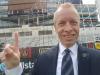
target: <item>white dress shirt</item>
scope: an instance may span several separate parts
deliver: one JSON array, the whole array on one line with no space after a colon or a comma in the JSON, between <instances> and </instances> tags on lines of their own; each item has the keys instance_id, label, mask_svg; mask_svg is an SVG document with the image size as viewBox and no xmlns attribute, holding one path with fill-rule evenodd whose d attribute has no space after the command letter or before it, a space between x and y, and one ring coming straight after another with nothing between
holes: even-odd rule
<instances>
[{"instance_id":1,"label":"white dress shirt","mask_svg":"<svg viewBox=\"0 0 100 75\"><path fill-rule=\"evenodd\" d=\"M23 71L23 69L21 63L19 64L21 65L19 65L15 68L9 70L5 69L5 74L8 75L21 75Z\"/></svg>"},{"instance_id":2,"label":"white dress shirt","mask_svg":"<svg viewBox=\"0 0 100 75\"><path fill-rule=\"evenodd\" d=\"M78 45L76 43L72 46L73 47L67 48L71 50L70 54L72 59L74 72L74 75L78 75L78 66L77 55ZM59 45L59 50L57 64L56 75L61 75L61 70L62 60L65 53L64 50L66 49L60 42Z\"/></svg>"}]
</instances>

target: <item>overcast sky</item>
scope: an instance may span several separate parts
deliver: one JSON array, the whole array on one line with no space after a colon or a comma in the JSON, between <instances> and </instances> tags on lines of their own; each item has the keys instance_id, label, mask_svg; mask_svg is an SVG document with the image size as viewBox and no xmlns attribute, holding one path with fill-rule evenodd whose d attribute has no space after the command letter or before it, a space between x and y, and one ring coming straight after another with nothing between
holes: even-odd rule
<instances>
[{"instance_id":1,"label":"overcast sky","mask_svg":"<svg viewBox=\"0 0 100 75\"><path fill-rule=\"evenodd\" d=\"M95 0L82 0L84 4L95 4ZM0 0L0 2L3 1L5 0Z\"/></svg>"},{"instance_id":2,"label":"overcast sky","mask_svg":"<svg viewBox=\"0 0 100 75\"><path fill-rule=\"evenodd\" d=\"M95 0L83 0L83 3L86 4L95 4Z\"/></svg>"}]
</instances>

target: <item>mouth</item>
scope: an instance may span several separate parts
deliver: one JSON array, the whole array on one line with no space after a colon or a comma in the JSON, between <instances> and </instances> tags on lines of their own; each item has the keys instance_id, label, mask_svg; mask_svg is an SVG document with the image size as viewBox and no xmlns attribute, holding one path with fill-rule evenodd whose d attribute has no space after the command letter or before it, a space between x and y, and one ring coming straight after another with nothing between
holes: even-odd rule
<instances>
[{"instance_id":1,"label":"mouth","mask_svg":"<svg viewBox=\"0 0 100 75\"><path fill-rule=\"evenodd\" d=\"M68 41L69 39L69 41L75 39L75 34L70 34L72 35L63 35L63 38Z\"/></svg>"},{"instance_id":2,"label":"mouth","mask_svg":"<svg viewBox=\"0 0 100 75\"><path fill-rule=\"evenodd\" d=\"M62 35L67 38L71 38L75 36L75 34L72 34L68 35Z\"/></svg>"}]
</instances>

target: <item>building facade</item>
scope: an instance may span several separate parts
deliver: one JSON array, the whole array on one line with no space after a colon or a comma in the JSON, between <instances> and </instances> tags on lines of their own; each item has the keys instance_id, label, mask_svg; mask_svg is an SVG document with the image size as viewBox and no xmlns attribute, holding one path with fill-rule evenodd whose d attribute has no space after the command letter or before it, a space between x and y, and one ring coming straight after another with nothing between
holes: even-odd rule
<instances>
[{"instance_id":1,"label":"building facade","mask_svg":"<svg viewBox=\"0 0 100 75\"><path fill-rule=\"evenodd\" d=\"M57 44L58 42L57 36L53 28L53 23L52 18L53 20L53 14L57 8L57 7L61 1L59 0L24 0L9 0L8 5L8 15L7 20L11 19L10 20L9 22L13 22L17 23L18 22L17 26L13 27L12 24L10 24L8 29L7 25L5 28L0 28L0 43L10 43L10 44L14 43L14 39L12 38L13 36L13 32L19 32L20 37L19 40L20 44L21 59L22 65L24 69L24 73L29 73L30 69L34 66L34 62L38 55L44 52L51 47ZM100 49L100 47L97 48L95 45L96 41L100 40L100 27L96 27L96 26L98 23L98 21L96 9L96 5L92 5L78 4L80 3L76 1L75 3L75 7L76 7L80 15L81 24L80 25L80 36L78 40L80 44L90 48L95 48ZM68 1L68 0L64 0L61 2L65 2ZM45 13L43 12L46 11ZM15 18L15 22L14 20ZM70 1L72 0L69 0ZM73 0L74 1L76 0ZM45 9L47 10L44 10Z\"/></svg>"},{"instance_id":2,"label":"building facade","mask_svg":"<svg viewBox=\"0 0 100 75\"><path fill-rule=\"evenodd\" d=\"M47 0L9 0L8 2L9 6L8 7L9 15L12 14L16 14L14 15L19 14L19 15L22 14L23 15L24 14L28 12L29 12L28 15L29 13L34 11L35 12L44 12L45 11L47 6L46 1Z\"/></svg>"}]
</instances>

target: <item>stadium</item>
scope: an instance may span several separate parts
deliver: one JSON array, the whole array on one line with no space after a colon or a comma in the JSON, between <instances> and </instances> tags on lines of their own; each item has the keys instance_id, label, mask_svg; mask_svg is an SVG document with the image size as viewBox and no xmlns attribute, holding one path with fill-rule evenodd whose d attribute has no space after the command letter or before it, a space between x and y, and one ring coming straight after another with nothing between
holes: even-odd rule
<instances>
[{"instance_id":1,"label":"stadium","mask_svg":"<svg viewBox=\"0 0 100 75\"><path fill-rule=\"evenodd\" d=\"M100 1L98 0L95 1L95 4L82 4L84 3L80 0L42 0L2 0L0 4L0 46L1 48L2 46L2 44L7 43L13 44L14 42L13 33L17 31L18 32L19 32L20 37L19 41L20 43L21 61L26 75L28 74L30 70L34 65L34 63L33 63L36 59L38 55L44 52L51 47L56 45L58 42L57 36L54 30L53 23L53 14L56 9L59 5L60 4L66 2L70 2L74 4L78 11L80 15L80 22L81 20L80 29L80 36L78 40L79 44L80 44L86 47L93 48L100 50L100 28L99 15L100 7L99 5ZM3 50L0 48L1 51Z\"/></svg>"}]
</instances>

